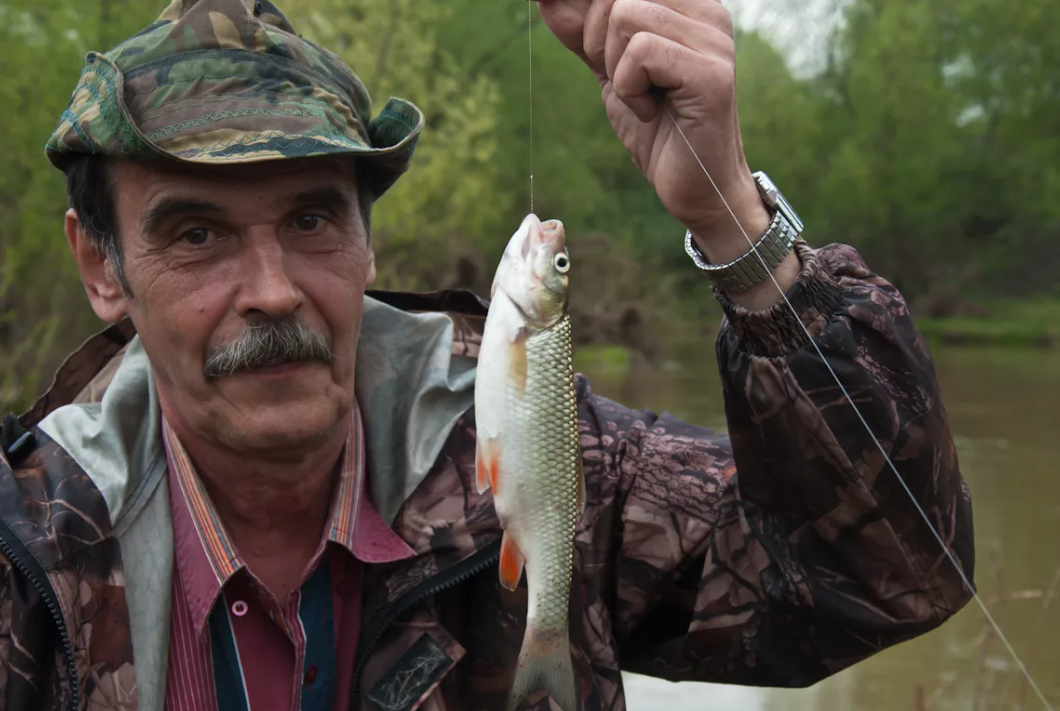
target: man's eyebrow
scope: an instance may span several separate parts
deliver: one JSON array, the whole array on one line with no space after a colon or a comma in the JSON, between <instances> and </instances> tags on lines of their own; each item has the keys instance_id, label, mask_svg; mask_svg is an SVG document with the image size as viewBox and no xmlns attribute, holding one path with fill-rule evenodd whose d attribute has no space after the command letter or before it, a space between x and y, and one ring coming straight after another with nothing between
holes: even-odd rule
<instances>
[{"instance_id":1,"label":"man's eyebrow","mask_svg":"<svg viewBox=\"0 0 1060 711\"><path fill-rule=\"evenodd\" d=\"M291 198L291 203L297 205L321 205L337 210L350 209L356 202L355 197L345 190L330 186L307 190L297 194Z\"/></svg>"},{"instance_id":2,"label":"man's eyebrow","mask_svg":"<svg viewBox=\"0 0 1060 711\"><path fill-rule=\"evenodd\" d=\"M210 202L195 200L165 200L145 211L141 218L141 228L145 235L151 235L168 220L175 216L192 213L218 213L224 211L220 206Z\"/></svg>"}]
</instances>

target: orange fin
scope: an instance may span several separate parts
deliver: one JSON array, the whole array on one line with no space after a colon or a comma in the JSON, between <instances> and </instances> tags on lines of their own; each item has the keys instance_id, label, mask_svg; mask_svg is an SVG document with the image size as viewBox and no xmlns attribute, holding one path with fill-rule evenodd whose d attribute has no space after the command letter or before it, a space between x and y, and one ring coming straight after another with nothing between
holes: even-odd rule
<instances>
[{"instance_id":1,"label":"orange fin","mask_svg":"<svg viewBox=\"0 0 1060 711\"><path fill-rule=\"evenodd\" d=\"M511 381L521 395L525 393L527 381L527 362L526 343L527 335L525 329L520 329L513 339L511 346L511 357L509 363Z\"/></svg>"},{"instance_id":2,"label":"orange fin","mask_svg":"<svg viewBox=\"0 0 1060 711\"><path fill-rule=\"evenodd\" d=\"M490 487L488 471L483 456L481 447L476 447L476 487L479 494L484 493L486 489Z\"/></svg>"},{"instance_id":3,"label":"orange fin","mask_svg":"<svg viewBox=\"0 0 1060 711\"><path fill-rule=\"evenodd\" d=\"M494 496L498 495L499 472L499 448L496 437L484 441L479 438L476 448L476 485L479 494L483 493L487 488L492 488Z\"/></svg>"},{"instance_id":4,"label":"orange fin","mask_svg":"<svg viewBox=\"0 0 1060 711\"><path fill-rule=\"evenodd\" d=\"M504 532L500 554L499 575L501 584L508 590L515 590L522 575L525 560L521 552L516 545L510 533Z\"/></svg>"},{"instance_id":5,"label":"orange fin","mask_svg":"<svg viewBox=\"0 0 1060 711\"><path fill-rule=\"evenodd\" d=\"M499 447L494 444L489 450L490 457L488 470L489 476L489 482L495 497L499 494L500 489L499 484L500 473L499 456Z\"/></svg>"}]
</instances>

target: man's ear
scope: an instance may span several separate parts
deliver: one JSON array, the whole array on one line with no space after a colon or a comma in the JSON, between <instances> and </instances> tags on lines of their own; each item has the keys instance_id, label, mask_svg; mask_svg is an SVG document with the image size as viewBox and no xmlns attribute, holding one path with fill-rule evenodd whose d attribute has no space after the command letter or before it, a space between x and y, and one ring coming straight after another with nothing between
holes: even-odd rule
<instances>
[{"instance_id":1,"label":"man's ear","mask_svg":"<svg viewBox=\"0 0 1060 711\"><path fill-rule=\"evenodd\" d=\"M376 272L376 268L374 250L370 243L367 248L369 257L369 270L366 282L366 287L370 287L375 281L377 275Z\"/></svg>"},{"instance_id":2,"label":"man's ear","mask_svg":"<svg viewBox=\"0 0 1060 711\"><path fill-rule=\"evenodd\" d=\"M113 265L109 264L106 259L87 236L75 211L71 209L65 213L64 230L75 259L90 302L96 315L105 322L114 323L125 317L128 313L125 295L114 272Z\"/></svg>"}]
</instances>

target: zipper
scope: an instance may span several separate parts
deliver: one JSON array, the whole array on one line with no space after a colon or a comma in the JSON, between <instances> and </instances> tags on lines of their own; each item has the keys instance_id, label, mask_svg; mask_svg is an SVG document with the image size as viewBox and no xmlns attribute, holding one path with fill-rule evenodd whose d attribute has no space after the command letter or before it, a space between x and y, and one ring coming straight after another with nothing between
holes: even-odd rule
<instances>
[{"instance_id":1,"label":"zipper","mask_svg":"<svg viewBox=\"0 0 1060 711\"><path fill-rule=\"evenodd\" d=\"M420 601L467 580L482 572L499 561L501 541L498 540L475 553L463 561L415 586L398 599L362 638L366 643L359 649L351 685L351 708L356 709L360 680L370 654L381 640L388 627L403 613Z\"/></svg>"},{"instance_id":2,"label":"zipper","mask_svg":"<svg viewBox=\"0 0 1060 711\"><path fill-rule=\"evenodd\" d=\"M0 519L0 548L15 568L25 576L37 589L59 630L64 655L71 681L72 693L70 711L77 711L78 703L79 685L71 641L59 606L57 596L47 577L45 570L24 544L14 533L6 521Z\"/></svg>"}]
</instances>

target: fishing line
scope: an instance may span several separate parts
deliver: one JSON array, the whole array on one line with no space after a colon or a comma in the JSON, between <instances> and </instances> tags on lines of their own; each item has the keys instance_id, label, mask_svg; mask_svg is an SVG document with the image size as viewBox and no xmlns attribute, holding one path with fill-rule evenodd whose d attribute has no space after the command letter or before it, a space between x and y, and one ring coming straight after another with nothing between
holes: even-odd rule
<instances>
[{"instance_id":1,"label":"fishing line","mask_svg":"<svg viewBox=\"0 0 1060 711\"><path fill-rule=\"evenodd\" d=\"M530 213L534 212L533 201L533 123L532 60L532 26L533 8L535 3L531 2L527 2L528 16L528 70L529 78L528 82L529 88L529 191Z\"/></svg>"},{"instance_id":2,"label":"fishing line","mask_svg":"<svg viewBox=\"0 0 1060 711\"><path fill-rule=\"evenodd\" d=\"M695 150L667 106L666 112L674 126L684 141L753 251L790 310L808 340L826 367L893 473L940 545L995 632L1006 648L1022 674L1048 711L1055 711L977 592L954 555L950 550L898 470L819 347L756 247Z\"/></svg>"}]
</instances>

